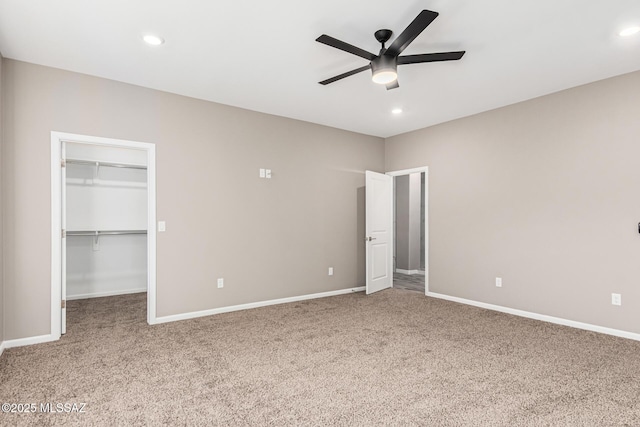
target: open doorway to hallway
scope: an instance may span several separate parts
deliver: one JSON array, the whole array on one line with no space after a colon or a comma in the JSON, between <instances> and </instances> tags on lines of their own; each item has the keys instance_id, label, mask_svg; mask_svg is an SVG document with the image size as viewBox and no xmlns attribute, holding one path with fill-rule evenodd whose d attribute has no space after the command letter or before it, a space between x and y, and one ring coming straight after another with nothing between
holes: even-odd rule
<instances>
[{"instance_id":1,"label":"open doorway to hallway","mask_svg":"<svg viewBox=\"0 0 640 427\"><path fill-rule=\"evenodd\" d=\"M402 289L425 293L426 247L426 172L416 172L394 177L394 259L393 288Z\"/></svg>"}]
</instances>

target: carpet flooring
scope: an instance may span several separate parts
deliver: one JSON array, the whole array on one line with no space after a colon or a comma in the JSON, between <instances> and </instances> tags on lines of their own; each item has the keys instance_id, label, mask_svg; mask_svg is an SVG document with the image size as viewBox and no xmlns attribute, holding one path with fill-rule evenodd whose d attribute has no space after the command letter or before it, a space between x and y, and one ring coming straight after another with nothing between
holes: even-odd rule
<instances>
[{"instance_id":1,"label":"carpet flooring","mask_svg":"<svg viewBox=\"0 0 640 427\"><path fill-rule=\"evenodd\" d=\"M415 292L390 289L371 295L359 293L248 310L153 326L145 324L145 294L139 294L68 302L69 329L67 335L55 342L6 350L0 358L0 399L4 402L27 403L86 403L83 413L0 413L0 425L77 426L171 425L278 426L332 425L515 426L640 426L640 342L540 322L427 297Z\"/></svg>"}]
</instances>

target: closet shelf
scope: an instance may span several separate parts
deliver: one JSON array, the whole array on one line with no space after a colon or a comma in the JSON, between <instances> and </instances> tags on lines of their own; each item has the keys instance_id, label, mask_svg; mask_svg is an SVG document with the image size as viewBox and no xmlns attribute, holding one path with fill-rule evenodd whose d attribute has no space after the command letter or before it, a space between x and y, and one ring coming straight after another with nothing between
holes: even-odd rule
<instances>
[{"instance_id":1,"label":"closet shelf","mask_svg":"<svg viewBox=\"0 0 640 427\"><path fill-rule=\"evenodd\" d=\"M72 231L70 230L65 232L66 236L90 236L95 237L105 235L122 235L143 234L147 234L147 230L94 230Z\"/></svg>"},{"instance_id":2,"label":"closet shelf","mask_svg":"<svg viewBox=\"0 0 640 427\"><path fill-rule=\"evenodd\" d=\"M75 159L71 159L67 158L64 162L68 164L89 165L99 167L103 166L107 167L122 168L136 169L143 170L147 170L147 166L141 165L107 162L99 161L95 161Z\"/></svg>"}]
</instances>

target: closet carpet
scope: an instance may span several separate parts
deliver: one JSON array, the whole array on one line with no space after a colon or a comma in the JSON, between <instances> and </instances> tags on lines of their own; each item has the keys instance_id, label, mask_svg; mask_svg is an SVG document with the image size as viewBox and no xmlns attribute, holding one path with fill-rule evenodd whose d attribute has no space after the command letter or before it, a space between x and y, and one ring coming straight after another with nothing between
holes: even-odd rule
<instances>
[{"instance_id":1,"label":"closet carpet","mask_svg":"<svg viewBox=\"0 0 640 427\"><path fill-rule=\"evenodd\" d=\"M0 425L81 425L210 425L233 426L333 425L514 426L640 426L640 342L549 324L431 298L412 291L390 289L369 296L359 293L249 310L153 326L145 324L145 294L69 302L69 333L57 342L6 350L0 359L0 399L4 402L27 403L87 403L83 413L0 414Z\"/></svg>"}]
</instances>

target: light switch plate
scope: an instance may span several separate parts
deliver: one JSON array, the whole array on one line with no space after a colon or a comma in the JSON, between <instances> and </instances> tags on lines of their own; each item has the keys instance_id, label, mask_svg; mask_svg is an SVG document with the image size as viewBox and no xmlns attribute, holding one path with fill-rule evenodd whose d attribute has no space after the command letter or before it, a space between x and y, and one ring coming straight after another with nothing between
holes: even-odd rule
<instances>
[{"instance_id":1,"label":"light switch plate","mask_svg":"<svg viewBox=\"0 0 640 427\"><path fill-rule=\"evenodd\" d=\"M259 170L259 174L260 178L265 178L265 173L266 175L265 169L261 168Z\"/></svg>"},{"instance_id":2,"label":"light switch plate","mask_svg":"<svg viewBox=\"0 0 640 427\"><path fill-rule=\"evenodd\" d=\"M166 230L166 222L164 221L159 221L158 224L158 232L165 232Z\"/></svg>"},{"instance_id":3,"label":"light switch plate","mask_svg":"<svg viewBox=\"0 0 640 427\"><path fill-rule=\"evenodd\" d=\"M271 179L272 173L270 169L266 169L266 177L267 179Z\"/></svg>"}]
</instances>

